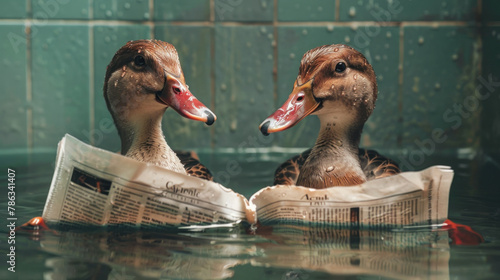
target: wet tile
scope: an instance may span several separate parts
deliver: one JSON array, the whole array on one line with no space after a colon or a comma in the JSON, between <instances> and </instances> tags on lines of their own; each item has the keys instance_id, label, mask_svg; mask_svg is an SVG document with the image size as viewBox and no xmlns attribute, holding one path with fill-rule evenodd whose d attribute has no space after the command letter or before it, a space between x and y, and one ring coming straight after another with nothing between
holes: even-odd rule
<instances>
[{"instance_id":1,"label":"wet tile","mask_svg":"<svg viewBox=\"0 0 500 280\"><path fill-rule=\"evenodd\" d=\"M163 120L163 126L167 141L173 149L202 148L211 146L211 131L213 126L219 127L221 118L217 110L212 109L213 100L211 76L212 78L212 67L211 42L213 33L213 29L209 27L157 25L155 29L155 38L161 40L166 41L174 45L178 53L185 78L190 90L197 99L210 108L219 118L211 127L201 122L188 119L181 116L172 109L168 109Z\"/></svg>"},{"instance_id":2,"label":"wet tile","mask_svg":"<svg viewBox=\"0 0 500 280\"><path fill-rule=\"evenodd\" d=\"M252 1L234 0L215 0L214 4L214 8L215 16L216 21L231 21L254 22L273 22L274 0L256 0Z\"/></svg>"},{"instance_id":3,"label":"wet tile","mask_svg":"<svg viewBox=\"0 0 500 280\"><path fill-rule=\"evenodd\" d=\"M478 73L477 65L479 56L475 53L476 35L473 28L444 26L439 28L427 27L404 27L404 60L402 105L404 126L403 143L404 147L416 148L414 162L420 161L420 157L430 156L436 149L447 148L458 148L464 145L473 145L478 140L475 128L479 120L479 111L476 105L478 100L474 98L474 90Z\"/></svg>"},{"instance_id":4,"label":"wet tile","mask_svg":"<svg viewBox=\"0 0 500 280\"><path fill-rule=\"evenodd\" d=\"M281 21L335 21L335 1L327 0L311 0L307 1L299 0L278 0L278 20Z\"/></svg>"},{"instance_id":5,"label":"wet tile","mask_svg":"<svg viewBox=\"0 0 500 280\"><path fill-rule=\"evenodd\" d=\"M500 21L500 1L496 0L483 0L482 3L482 17L484 21Z\"/></svg>"},{"instance_id":6,"label":"wet tile","mask_svg":"<svg viewBox=\"0 0 500 280\"><path fill-rule=\"evenodd\" d=\"M0 41L0 49L2 53L2 57L0 60L0 67L4 70L0 76L0 83L2 86L2 96L4 101L0 105L0 117L3 123L0 127L1 140L0 149L27 148L27 115L26 111L27 107L26 96L26 70L27 66L26 61L26 53L27 49L26 40L26 35L24 31L24 25L0 25L0 37L5 39Z\"/></svg>"},{"instance_id":7,"label":"wet tile","mask_svg":"<svg viewBox=\"0 0 500 280\"><path fill-rule=\"evenodd\" d=\"M5 19L9 19L26 18L27 14L27 8L26 3L28 1L10 0L3 0L1 6L2 4L2 8L0 10L0 18Z\"/></svg>"},{"instance_id":8,"label":"wet tile","mask_svg":"<svg viewBox=\"0 0 500 280\"><path fill-rule=\"evenodd\" d=\"M154 5L154 19L157 20L180 21L210 21L210 0L185 0L181 2L177 0L155 0Z\"/></svg>"},{"instance_id":9,"label":"wet tile","mask_svg":"<svg viewBox=\"0 0 500 280\"><path fill-rule=\"evenodd\" d=\"M339 15L341 21L374 21L378 22L395 21L432 21L455 20L474 20L477 7L477 0L467 0L463 1L449 0L443 0L438 3L433 0L409 1L375 0L362 0L356 1L340 0Z\"/></svg>"},{"instance_id":10,"label":"wet tile","mask_svg":"<svg viewBox=\"0 0 500 280\"><path fill-rule=\"evenodd\" d=\"M94 145L111 151L118 151L120 146L120 141L115 127L114 127L112 118L107 108L103 95L103 85L107 66L117 50L127 42L131 40L145 39L149 39L151 31L149 26L145 25L130 25L108 26L99 25L94 27L93 31L94 37L94 79L95 91L94 105L95 119L93 135L94 141Z\"/></svg>"},{"instance_id":11,"label":"wet tile","mask_svg":"<svg viewBox=\"0 0 500 280\"><path fill-rule=\"evenodd\" d=\"M500 107L500 86L498 82L500 81L500 70L498 66L500 63L500 27L485 27L483 31L483 58L482 63L483 67L481 76L477 78L478 84L476 91L476 95L481 102L482 106L481 117L481 127L480 131L482 148L488 152L500 153L500 148L498 144L500 140L500 110L497 109Z\"/></svg>"},{"instance_id":12,"label":"wet tile","mask_svg":"<svg viewBox=\"0 0 500 280\"><path fill-rule=\"evenodd\" d=\"M397 144L397 137L401 130L399 121L398 96L398 67L399 29L395 27L379 27L376 31L372 29L366 29L363 25L357 28L325 26L327 27L279 27L278 35L278 106L281 106L291 92L295 80L297 76L301 58L306 51L322 45L338 43L343 43L351 46L363 53L374 68L378 78L379 94L376 109L365 125L361 143L362 147L394 148ZM298 125L284 132L279 137L279 145L291 147L308 147L313 146L319 130L319 122L315 116L310 116L301 121Z\"/></svg>"},{"instance_id":13,"label":"wet tile","mask_svg":"<svg viewBox=\"0 0 500 280\"><path fill-rule=\"evenodd\" d=\"M219 119L215 124L216 147L232 147L239 148L266 147L271 145L272 137L263 138L257 126L274 110L273 53L273 29L266 26L241 26L236 27L216 26L215 35L215 80L216 104L215 109Z\"/></svg>"},{"instance_id":14,"label":"wet tile","mask_svg":"<svg viewBox=\"0 0 500 280\"><path fill-rule=\"evenodd\" d=\"M38 19L89 19L90 1L91 0L69 1L40 0L32 0L32 6L33 18Z\"/></svg>"},{"instance_id":15,"label":"wet tile","mask_svg":"<svg viewBox=\"0 0 500 280\"><path fill-rule=\"evenodd\" d=\"M98 1L94 1L94 9L93 11L95 19L107 19L130 20L139 21L143 20L147 20L151 17L149 9L149 1L145 0L102 0Z\"/></svg>"},{"instance_id":16,"label":"wet tile","mask_svg":"<svg viewBox=\"0 0 500 280\"><path fill-rule=\"evenodd\" d=\"M89 48L89 31L88 26L76 25L69 26L53 25L36 26L32 27L31 39L32 43L32 54L33 124L34 144L35 148L43 147L54 148L63 136L68 133L84 141L89 142Z\"/></svg>"}]
</instances>

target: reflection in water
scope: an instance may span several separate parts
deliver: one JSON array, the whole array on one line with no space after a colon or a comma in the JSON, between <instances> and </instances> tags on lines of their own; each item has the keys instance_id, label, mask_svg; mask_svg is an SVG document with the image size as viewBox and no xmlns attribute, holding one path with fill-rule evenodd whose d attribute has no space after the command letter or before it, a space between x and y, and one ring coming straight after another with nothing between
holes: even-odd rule
<instances>
[{"instance_id":1,"label":"reflection in water","mask_svg":"<svg viewBox=\"0 0 500 280\"><path fill-rule=\"evenodd\" d=\"M253 265L270 265L277 267L299 268L309 270L322 271L337 275L352 275L369 274L400 279L428 278L443 279L448 279L448 262L450 258L448 240L448 233L444 231L383 231L318 228L305 228L290 226L284 227L275 227L268 229L264 236L275 241L274 243L260 244L265 257L257 257L252 260Z\"/></svg>"},{"instance_id":2,"label":"reflection in water","mask_svg":"<svg viewBox=\"0 0 500 280\"><path fill-rule=\"evenodd\" d=\"M233 277L238 266L267 267L290 270L283 277L287 279L301 279L310 273L321 272L328 274L345 276L365 274L402 279L424 278L447 279L449 257L448 232L443 230L393 231L353 230L325 228L308 228L289 225L259 228L254 234L247 234L240 228L209 230L201 232L167 232L163 233L131 230L125 231L102 231L43 233L39 239L42 250L62 256L46 259L46 265L52 271L45 273L45 279L180 279L225 279Z\"/></svg>"},{"instance_id":3,"label":"reflection in water","mask_svg":"<svg viewBox=\"0 0 500 280\"><path fill-rule=\"evenodd\" d=\"M238 234L228 234L219 239L204 234L198 237L194 237L181 233L164 233L141 231L118 232L114 231L99 231L95 232L60 232L56 234L43 235L40 239L42 250L64 256L71 256L72 260L63 257L52 259L45 264L54 271L45 275L50 279L73 279L75 275L89 275L100 276L96 279L126 279L131 276L142 278L164 279L168 278L197 279L223 279L232 277L233 273L230 268L245 261L255 253L255 245L248 246L245 238L238 238ZM230 242L232 238L240 239L241 243ZM80 261L76 262L72 259L84 260L90 263ZM90 265L96 262L106 265ZM79 274L80 270L86 273Z\"/></svg>"}]
</instances>

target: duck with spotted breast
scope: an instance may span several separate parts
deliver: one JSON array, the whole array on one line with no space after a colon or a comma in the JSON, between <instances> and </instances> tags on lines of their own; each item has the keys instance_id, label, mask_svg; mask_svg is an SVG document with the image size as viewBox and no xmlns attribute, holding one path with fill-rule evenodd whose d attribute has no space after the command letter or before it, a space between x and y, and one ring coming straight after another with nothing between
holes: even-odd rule
<instances>
[{"instance_id":1,"label":"duck with spotted breast","mask_svg":"<svg viewBox=\"0 0 500 280\"><path fill-rule=\"evenodd\" d=\"M364 124L373 111L377 97L377 86L375 74L372 67L361 53L346 45L335 44L317 47L305 53L300 64L299 73L294 85L293 90L285 104L262 123L259 128L264 135L288 129L310 114L319 116L321 126L320 131L314 147L284 162L275 172L274 185L295 185L319 189L336 186L349 186L361 184L369 180L393 175L401 172L396 163L372 150L366 150L358 148Z\"/></svg>"},{"instance_id":2,"label":"duck with spotted breast","mask_svg":"<svg viewBox=\"0 0 500 280\"><path fill-rule=\"evenodd\" d=\"M196 155L190 152L174 152L168 145L162 131L162 117L167 108L171 107L181 115L187 118L205 122L208 126L215 122L216 116L190 92L184 78L177 52L174 46L166 42L155 40L138 40L129 42L118 50L107 67L103 90L107 106L112 116L121 140L121 154L143 162L151 163L182 174L186 174L208 180L213 180L211 173L205 166L200 163ZM35 217L20 227L20 229L35 228L49 229L42 217Z\"/></svg>"},{"instance_id":3,"label":"duck with spotted breast","mask_svg":"<svg viewBox=\"0 0 500 280\"><path fill-rule=\"evenodd\" d=\"M162 117L167 108L171 107L181 115L187 118L205 122L208 126L215 122L216 116L191 93L186 85L185 80L177 52L174 46L166 42L155 40L139 40L128 42L116 52L107 68L103 91L107 106L112 116L121 140L121 154L143 162L151 163L173 171L209 180L213 178L208 169L199 162L197 156L188 152L175 152L168 146L162 131Z\"/></svg>"}]
</instances>

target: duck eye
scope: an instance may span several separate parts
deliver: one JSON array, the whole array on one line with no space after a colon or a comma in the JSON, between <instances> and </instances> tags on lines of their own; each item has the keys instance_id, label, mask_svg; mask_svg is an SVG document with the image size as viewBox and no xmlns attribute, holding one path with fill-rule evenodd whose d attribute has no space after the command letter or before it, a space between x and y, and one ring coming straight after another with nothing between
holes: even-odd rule
<instances>
[{"instance_id":1,"label":"duck eye","mask_svg":"<svg viewBox=\"0 0 500 280\"><path fill-rule=\"evenodd\" d=\"M343 62L338 62L335 68L336 73L337 72L341 72L345 71L347 67L345 63Z\"/></svg>"},{"instance_id":2,"label":"duck eye","mask_svg":"<svg viewBox=\"0 0 500 280\"><path fill-rule=\"evenodd\" d=\"M144 57L140 55L136 56L134 60L134 64L139 67L141 67L145 65L146 63Z\"/></svg>"}]
</instances>

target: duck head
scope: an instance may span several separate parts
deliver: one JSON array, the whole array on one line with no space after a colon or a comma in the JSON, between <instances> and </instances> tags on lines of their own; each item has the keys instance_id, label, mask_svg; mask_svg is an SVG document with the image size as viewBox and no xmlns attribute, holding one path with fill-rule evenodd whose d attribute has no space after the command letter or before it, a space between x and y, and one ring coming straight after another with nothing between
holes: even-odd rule
<instances>
[{"instance_id":1,"label":"duck head","mask_svg":"<svg viewBox=\"0 0 500 280\"><path fill-rule=\"evenodd\" d=\"M169 106L186 118L204 122L208 125L214 124L216 116L191 93L185 81L176 49L173 45L159 40L138 40L129 42L119 49L114 56L107 68L104 85L104 96L109 110L113 116L117 127L138 125L154 118L160 117Z\"/></svg>"},{"instance_id":2,"label":"duck head","mask_svg":"<svg viewBox=\"0 0 500 280\"><path fill-rule=\"evenodd\" d=\"M349 127L356 124L362 126L374 109L377 96L377 87L375 75L372 67L361 53L346 45L324 45L311 50L305 53L300 64L298 77L295 81L292 92L284 105L262 122L259 128L264 135L288 129L310 114L317 115L321 118L325 116L336 119L336 123Z\"/></svg>"}]
</instances>

